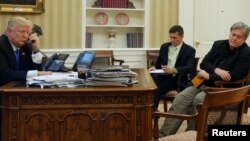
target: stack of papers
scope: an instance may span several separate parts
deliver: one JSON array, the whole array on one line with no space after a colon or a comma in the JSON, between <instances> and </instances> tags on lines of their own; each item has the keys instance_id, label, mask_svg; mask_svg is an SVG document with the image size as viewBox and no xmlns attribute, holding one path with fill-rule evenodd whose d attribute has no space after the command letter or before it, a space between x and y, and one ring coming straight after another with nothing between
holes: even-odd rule
<instances>
[{"instance_id":1,"label":"stack of papers","mask_svg":"<svg viewBox=\"0 0 250 141\"><path fill-rule=\"evenodd\" d=\"M111 65L113 66L107 65L100 66L102 65L98 66L95 66L97 67L93 70L91 71L96 72L102 72L113 71L111 72L116 71L124 71L122 72L127 71L125 72L130 71L129 66L125 65L119 66L121 65L117 66L119 65Z\"/></svg>"},{"instance_id":2,"label":"stack of papers","mask_svg":"<svg viewBox=\"0 0 250 141\"><path fill-rule=\"evenodd\" d=\"M125 77L136 77L137 75L138 74L132 71L125 72L117 71L111 71L113 72L108 71L106 72L95 72L94 71L93 76L97 77L106 78L110 78Z\"/></svg>"},{"instance_id":3,"label":"stack of papers","mask_svg":"<svg viewBox=\"0 0 250 141\"><path fill-rule=\"evenodd\" d=\"M102 81L106 82L104 81L109 82L118 82L125 83L129 83L130 79L131 78L126 77L122 77L108 78L95 77L91 77L90 79L89 77L89 80L94 81Z\"/></svg>"},{"instance_id":4,"label":"stack of papers","mask_svg":"<svg viewBox=\"0 0 250 141\"><path fill-rule=\"evenodd\" d=\"M87 83L86 85L91 86L126 86L134 84L139 82L138 81L134 79L137 75L138 74L130 70L128 66L106 66L102 67L98 67L93 70L92 69L91 75L92 73L92 77L88 78Z\"/></svg>"},{"instance_id":5,"label":"stack of papers","mask_svg":"<svg viewBox=\"0 0 250 141\"><path fill-rule=\"evenodd\" d=\"M99 86L103 87L112 86L117 86L122 87L120 86L125 87L127 86L127 85L123 83L119 82L114 82L100 81L90 81L85 84L88 86Z\"/></svg>"},{"instance_id":6,"label":"stack of papers","mask_svg":"<svg viewBox=\"0 0 250 141\"><path fill-rule=\"evenodd\" d=\"M75 87L80 86L85 84L85 81L77 77L77 73L75 72L70 72L68 73L52 73L52 75L36 76L28 79L27 82L27 86L32 86L44 88L45 87Z\"/></svg>"}]
</instances>

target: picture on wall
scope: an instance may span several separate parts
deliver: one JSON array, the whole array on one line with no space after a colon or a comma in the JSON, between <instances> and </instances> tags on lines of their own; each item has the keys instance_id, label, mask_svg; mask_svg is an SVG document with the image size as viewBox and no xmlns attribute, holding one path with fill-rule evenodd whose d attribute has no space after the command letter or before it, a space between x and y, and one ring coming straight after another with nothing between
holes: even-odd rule
<instances>
[{"instance_id":1,"label":"picture on wall","mask_svg":"<svg viewBox=\"0 0 250 141\"><path fill-rule=\"evenodd\" d=\"M3 5L16 5L31 6L36 6L37 5L37 1L39 0L0 0L0 4Z\"/></svg>"},{"instance_id":2,"label":"picture on wall","mask_svg":"<svg viewBox=\"0 0 250 141\"><path fill-rule=\"evenodd\" d=\"M44 12L44 0L0 0L0 12L15 12L32 13L40 13Z\"/></svg>"}]
</instances>

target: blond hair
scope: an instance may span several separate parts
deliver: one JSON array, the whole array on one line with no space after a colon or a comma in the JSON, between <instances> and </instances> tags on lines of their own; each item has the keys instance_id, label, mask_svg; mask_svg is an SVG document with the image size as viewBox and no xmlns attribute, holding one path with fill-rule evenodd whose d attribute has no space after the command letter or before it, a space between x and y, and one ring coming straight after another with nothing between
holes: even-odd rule
<instances>
[{"instance_id":1,"label":"blond hair","mask_svg":"<svg viewBox=\"0 0 250 141\"><path fill-rule=\"evenodd\" d=\"M7 32L8 30L12 30L18 26L22 25L26 25L30 27L30 31L32 31L33 23L29 20L26 18L18 16L14 17L12 17L8 22L7 28Z\"/></svg>"}]
</instances>

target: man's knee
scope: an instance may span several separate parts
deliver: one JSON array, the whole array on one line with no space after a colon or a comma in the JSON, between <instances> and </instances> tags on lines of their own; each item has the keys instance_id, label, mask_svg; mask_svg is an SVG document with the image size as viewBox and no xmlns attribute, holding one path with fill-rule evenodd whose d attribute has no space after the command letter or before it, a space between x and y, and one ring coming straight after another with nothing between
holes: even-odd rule
<instances>
[{"instance_id":1,"label":"man's knee","mask_svg":"<svg viewBox=\"0 0 250 141\"><path fill-rule=\"evenodd\" d=\"M199 103L203 103L205 97L205 93L203 92L201 92L198 94L197 95L194 100L194 102L193 100L194 105L198 105Z\"/></svg>"}]
</instances>

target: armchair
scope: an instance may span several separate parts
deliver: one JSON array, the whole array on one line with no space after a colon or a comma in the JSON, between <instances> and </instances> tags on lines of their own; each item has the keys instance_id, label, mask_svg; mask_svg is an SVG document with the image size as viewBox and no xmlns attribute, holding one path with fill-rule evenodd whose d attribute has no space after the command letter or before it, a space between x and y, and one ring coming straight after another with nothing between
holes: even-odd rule
<instances>
[{"instance_id":1,"label":"armchair","mask_svg":"<svg viewBox=\"0 0 250 141\"><path fill-rule=\"evenodd\" d=\"M100 65L115 65L116 61L119 65L122 65L124 62L125 61L121 59L117 59L115 58L112 50L99 50L95 51L95 59L93 63L93 66Z\"/></svg>"},{"instance_id":2,"label":"armchair","mask_svg":"<svg viewBox=\"0 0 250 141\"><path fill-rule=\"evenodd\" d=\"M148 50L146 51L147 61L147 68L152 67L150 66L154 66L158 56L159 56L159 50Z\"/></svg>"},{"instance_id":3,"label":"armchair","mask_svg":"<svg viewBox=\"0 0 250 141\"><path fill-rule=\"evenodd\" d=\"M231 89L227 89L220 91L215 91L211 88L205 90L206 94L204 101L199 107L198 113L195 115L177 114L162 112L154 112L153 115L154 121L153 132L153 136L155 141L176 141L191 140L204 141L206 138L207 129L207 125L211 125L215 124L217 125L230 124L234 125L236 124L240 124L242 116L242 112L244 107L244 102L246 95L249 91L250 86L243 86L245 87ZM165 137L159 139L159 131L158 120L160 117L175 118L186 120L197 120L197 131L188 131Z\"/></svg>"},{"instance_id":4,"label":"armchair","mask_svg":"<svg viewBox=\"0 0 250 141\"><path fill-rule=\"evenodd\" d=\"M215 85L222 88L228 85L233 84L239 84L239 86L243 86L250 85L250 71L249 69L248 75L242 79L240 80L230 82L224 81L217 81L216 80ZM249 92L246 97L245 102L244 111L242 112L244 112L242 120L242 124L249 125L250 125L250 116L247 115L248 109L250 106L250 92Z\"/></svg>"}]
</instances>

